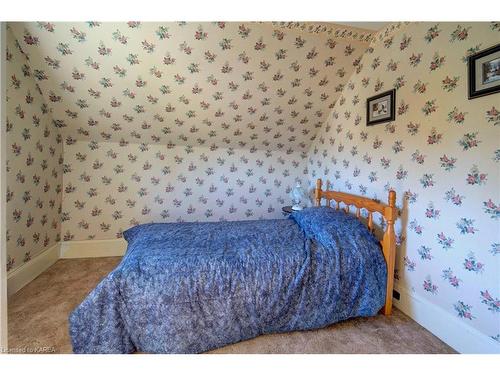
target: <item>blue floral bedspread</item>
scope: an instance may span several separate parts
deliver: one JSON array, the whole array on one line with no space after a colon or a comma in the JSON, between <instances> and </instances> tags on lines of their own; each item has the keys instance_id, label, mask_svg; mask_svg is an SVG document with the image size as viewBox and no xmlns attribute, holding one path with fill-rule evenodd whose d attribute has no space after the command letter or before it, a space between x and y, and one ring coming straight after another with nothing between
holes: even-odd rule
<instances>
[{"instance_id":1,"label":"blue floral bedspread","mask_svg":"<svg viewBox=\"0 0 500 375\"><path fill-rule=\"evenodd\" d=\"M377 241L359 221L341 212L319 206L293 213L289 219L228 222L149 224L136 226L124 232L124 237L128 242L128 250L122 261L86 298L70 315L70 332L74 353L128 353L136 351L152 353L199 353L267 333L314 329L353 317L375 315L384 304L386 283L386 266Z\"/></svg>"}]
</instances>

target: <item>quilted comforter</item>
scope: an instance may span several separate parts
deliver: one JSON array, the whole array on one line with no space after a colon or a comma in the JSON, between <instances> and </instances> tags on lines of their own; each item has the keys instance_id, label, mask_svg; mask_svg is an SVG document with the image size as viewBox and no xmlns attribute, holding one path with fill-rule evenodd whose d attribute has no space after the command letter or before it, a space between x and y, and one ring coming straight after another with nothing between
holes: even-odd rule
<instances>
[{"instance_id":1,"label":"quilted comforter","mask_svg":"<svg viewBox=\"0 0 500 375\"><path fill-rule=\"evenodd\" d=\"M375 315L384 304L386 283L386 266L377 241L359 221L343 213L327 208L317 207L293 213L289 219L229 222L146 224L136 226L123 233L129 247L122 261L86 298L70 315L70 332L74 353L128 353L138 351L152 353L198 353L268 333L315 329L353 317Z\"/></svg>"}]
</instances>

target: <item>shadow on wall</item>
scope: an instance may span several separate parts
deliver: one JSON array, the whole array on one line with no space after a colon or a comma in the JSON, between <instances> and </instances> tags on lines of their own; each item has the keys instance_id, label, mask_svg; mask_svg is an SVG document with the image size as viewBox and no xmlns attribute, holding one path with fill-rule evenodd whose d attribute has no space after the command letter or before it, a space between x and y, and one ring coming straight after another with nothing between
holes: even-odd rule
<instances>
[{"instance_id":1,"label":"shadow on wall","mask_svg":"<svg viewBox=\"0 0 500 375\"><path fill-rule=\"evenodd\" d=\"M398 216L399 226L398 224L399 231L395 232L397 233L396 241L397 257L402 257L400 256L406 257L406 247L407 229L409 214L408 200L407 200L404 195L400 198L402 202L402 207L400 210L398 207ZM396 266L395 273L395 278L398 283L399 281L399 270Z\"/></svg>"}]
</instances>

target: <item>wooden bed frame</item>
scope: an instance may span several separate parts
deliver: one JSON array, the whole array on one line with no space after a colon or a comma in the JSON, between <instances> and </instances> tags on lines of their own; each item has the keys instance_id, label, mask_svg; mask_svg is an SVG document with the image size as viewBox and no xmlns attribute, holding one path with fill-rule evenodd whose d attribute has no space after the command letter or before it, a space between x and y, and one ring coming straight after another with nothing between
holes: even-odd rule
<instances>
[{"instance_id":1,"label":"wooden bed frame","mask_svg":"<svg viewBox=\"0 0 500 375\"><path fill-rule=\"evenodd\" d=\"M329 201L334 200L336 203L336 209L339 210L341 201L345 206L344 211L348 213L351 205L356 206L356 217L361 220L361 209L366 209L368 212L367 226L372 234L374 230L373 219L373 212L379 212L387 223L383 238L380 242L387 267L387 282L385 304L381 312L385 315L390 315L392 310L392 298L394 279L394 273L396 249L396 241L395 236L394 223L397 218L397 209L395 205L396 199L396 194L394 190L389 190L388 201L388 205L386 205L371 199L346 193L334 191L325 191L321 189L322 183L321 179L317 179L315 193L315 205L320 207L322 197L326 200L327 206L331 206Z\"/></svg>"}]
</instances>

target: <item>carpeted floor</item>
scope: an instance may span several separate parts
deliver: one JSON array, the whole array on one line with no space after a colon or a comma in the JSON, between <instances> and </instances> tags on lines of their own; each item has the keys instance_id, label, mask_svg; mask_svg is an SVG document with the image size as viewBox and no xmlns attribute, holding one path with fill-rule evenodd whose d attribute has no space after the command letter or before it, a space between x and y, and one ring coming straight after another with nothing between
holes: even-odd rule
<instances>
[{"instance_id":1,"label":"carpeted floor","mask_svg":"<svg viewBox=\"0 0 500 375\"><path fill-rule=\"evenodd\" d=\"M121 258L72 259L60 260L37 278L9 299L9 346L11 350L21 352L40 347L42 352L71 353L71 345L68 334L68 315L98 283L109 272L118 264ZM454 350L396 309L390 318L381 315L373 318L359 318L336 324L320 330L267 335L214 350L210 353L401 353L454 353Z\"/></svg>"}]
</instances>

